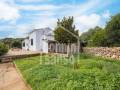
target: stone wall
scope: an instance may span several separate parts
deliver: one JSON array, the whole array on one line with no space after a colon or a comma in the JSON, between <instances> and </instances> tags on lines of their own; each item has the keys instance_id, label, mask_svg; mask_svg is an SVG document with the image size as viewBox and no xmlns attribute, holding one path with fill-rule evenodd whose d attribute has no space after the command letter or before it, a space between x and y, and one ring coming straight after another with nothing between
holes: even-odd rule
<instances>
[{"instance_id":1,"label":"stone wall","mask_svg":"<svg viewBox=\"0 0 120 90\"><path fill-rule=\"evenodd\" d=\"M106 57L106 58L119 59L120 61L120 47L115 47L111 48L105 47L85 47L84 50L85 53L92 54L92 55Z\"/></svg>"}]
</instances>

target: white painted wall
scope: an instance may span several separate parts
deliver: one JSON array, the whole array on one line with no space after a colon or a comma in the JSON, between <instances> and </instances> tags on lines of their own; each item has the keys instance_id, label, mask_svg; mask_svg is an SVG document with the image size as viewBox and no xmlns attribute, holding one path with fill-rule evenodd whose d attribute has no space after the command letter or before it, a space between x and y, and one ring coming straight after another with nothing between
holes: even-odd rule
<instances>
[{"instance_id":1,"label":"white painted wall","mask_svg":"<svg viewBox=\"0 0 120 90\"><path fill-rule=\"evenodd\" d=\"M26 50L29 48L30 51L40 51L46 53L48 53L48 44L47 40L55 40L54 39L54 37L52 36L50 36L52 30L49 28L42 28L44 29L39 29L35 31L28 34L29 40L24 39L26 40L24 40L26 44L29 44L24 46L26 47L21 47ZM33 39L33 45L31 45L31 39ZM44 40L45 38L46 40Z\"/></svg>"},{"instance_id":2,"label":"white painted wall","mask_svg":"<svg viewBox=\"0 0 120 90\"><path fill-rule=\"evenodd\" d=\"M43 53L48 53L48 42L47 41L43 41L42 44L43 44L42 49L43 47Z\"/></svg>"},{"instance_id":3,"label":"white painted wall","mask_svg":"<svg viewBox=\"0 0 120 90\"><path fill-rule=\"evenodd\" d=\"M22 49L24 50L28 50L29 48L29 38L28 40L27 38L23 40L22 43ZM23 46L23 43L25 43L25 46Z\"/></svg>"},{"instance_id":4,"label":"white painted wall","mask_svg":"<svg viewBox=\"0 0 120 90\"><path fill-rule=\"evenodd\" d=\"M37 31L35 32L37 32L36 35L36 39L37 43L36 44L37 50L42 51L40 52L48 53L48 43L45 41L48 40L48 39L50 39L45 36L52 30L48 28L44 28L46 29L41 29ZM45 39L46 39L46 40L45 40Z\"/></svg>"},{"instance_id":5,"label":"white painted wall","mask_svg":"<svg viewBox=\"0 0 120 90\"><path fill-rule=\"evenodd\" d=\"M36 32L32 32L34 33L30 33L29 36L29 50L32 51L37 51L36 44L37 46L36 36ZM31 39L33 39L33 45L31 45Z\"/></svg>"},{"instance_id":6,"label":"white painted wall","mask_svg":"<svg viewBox=\"0 0 120 90\"><path fill-rule=\"evenodd\" d=\"M43 42L42 38L43 34L41 31L37 31L36 36L36 46L37 50L42 51L40 52L44 51L42 49L42 40Z\"/></svg>"}]
</instances>

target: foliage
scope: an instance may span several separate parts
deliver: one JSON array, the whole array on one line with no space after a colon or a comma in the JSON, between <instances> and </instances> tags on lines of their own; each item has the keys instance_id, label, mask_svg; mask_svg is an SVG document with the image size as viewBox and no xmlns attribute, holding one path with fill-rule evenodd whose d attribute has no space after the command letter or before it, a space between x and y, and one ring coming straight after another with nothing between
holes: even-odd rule
<instances>
[{"instance_id":1,"label":"foliage","mask_svg":"<svg viewBox=\"0 0 120 90\"><path fill-rule=\"evenodd\" d=\"M17 48L21 48L22 47L21 42L22 41L14 41L12 44L12 48L15 48L13 47Z\"/></svg>"},{"instance_id":2,"label":"foliage","mask_svg":"<svg viewBox=\"0 0 120 90\"><path fill-rule=\"evenodd\" d=\"M120 62L118 61L113 60L113 61L97 57L95 57L88 55L88 56L85 54L81 54L80 57L79 61L77 65L79 65L79 69L75 69L66 63L67 64L59 64L61 63L55 64L40 64L40 60L41 61L44 59L39 57L47 57L47 59L49 62L53 63L55 59L54 60L55 56L52 56L52 60L50 61L49 60L50 57L46 56L42 56L34 57L30 58L22 59L15 61L15 62L17 66L21 71L23 75L26 80L31 86L33 90L72 90L120 90ZM60 59L66 62L66 60Z\"/></svg>"},{"instance_id":3,"label":"foliage","mask_svg":"<svg viewBox=\"0 0 120 90\"><path fill-rule=\"evenodd\" d=\"M112 17L108 23L107 22L106 28L105 28L107 32L108 40L107 41L110 46L120 46L120 13Z\"/></svg>"},{"instance_id":4,"label":"foliage","mask_svg":"<svg viewBox=\"0 0 120 90\"><path fill-rule=\"evenodd\" d=\"M92 46L110 46L108 47L113 46L120 46L120 14L118 14L112 17L111 18L107 23L105 27L106 28L102 30L102 28L98 27L96 27L87 31L88 32L83 33L80 38L81 38L82 41L86 41L87 43L87 45Z\"/></svg>"},{"instance_id":5,"label":"foliage","mask_svg":"<svg viewBox=\"0 0 120 90\"><path fill-rule=\"evenodd\" d=\"M21 43L22 38L3 38L5 39L1 39L0 41L4 43L4 44L8 46L9 49L14 46L14 45L11 45L15 42L17 42ZM15 45L15 46L16 46L17 45ZM18 46L19 46L19 45L18 44Z\"/></svg>"},{"instance_id":6,"label":"foliage","mask_svg":"<svg viewBox=\"0 0 120 90\"><path fill-rule=\"evenodd\" d=\"M13 40L11 39L13 38L5 38L0 41L3 42L6 46L7 44L8 48L10 48Z\"/></svg>"},{"instance_id":7,"label":"foliage","mask_svg":"<svg viewBox=\"0 0 120 90\"><path fill-rule=\"evenodd\" d=\"M100 30L102 29L98 26L94 27L96 28L92 28L87 31L89 32L84 32L80 37L81 40L84 41L89 42L91 37L92 35L93 37L93 33L94 34L99 30Z\"/></svg>"},{"instance_id":8,"label":"foliage","mask_svg":"<svg viewBox=\"0 0 120 90\"><path fill-rule=\"evenodd\" d=\"M63 29L64 28L58 27L61 25L62 26L77 36L78 36L78 30L75 29L75 25L73 25L74 20L73 17L70 17L68 18L65 17L61 20L58 19L56 28L55 28L54 32L55 40L56 40L61 43L65 43L72 42L70 43L76 42L77 42L77 41L76 37L75 37Z\"/></svg>"},{"instance_id":9,"label":"foliage","mask_svg":"<svg viewBox=\"0 0 120 90\"><path fill-rule=\"evenodd\" d=\"M97 33L95 33L90 37L90 41L88 43L89 46L107 46L107 41L106 43L107 38L106 35L106 31L101 29L101 30L95 32Z\"/></svg>"},{"instance_id":10,"label":"foliage","mask_svg":"<svg viewBox=\"0 0 120 90\"><path fill-rule=\"evenodd\" d=\"M88 31L88 32L83 33L80 38L83 42L87 42L87 45L90 46L106 46L106 42L105 44L106 40L105 42L106 38L106 31L101 28L98 26L96 26L96 27L89 30Z\"/></svg>"},{"instance_id":11,"label":"foliage","mask_svg":"<svg viewBox=\"0 0 120 90\"><path fill-rule=\"evenodd\" d=\"M3 55L8 52L8 46L3 43L0 43L0 56Z\"/></svg>"}]
</instances>

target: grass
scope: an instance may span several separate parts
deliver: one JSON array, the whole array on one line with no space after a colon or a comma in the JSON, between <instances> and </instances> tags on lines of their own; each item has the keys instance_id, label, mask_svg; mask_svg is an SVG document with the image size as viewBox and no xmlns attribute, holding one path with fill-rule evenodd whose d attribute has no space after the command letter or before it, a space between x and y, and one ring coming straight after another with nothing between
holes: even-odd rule
<instances>
[{"instance_id":1,"label":"grass","mask_svg":"<svg viewBox=\"0 0 120 90\"><path fill-rule=\"evenodd\" d=\"M120 62L118 61L113 60L109 60L98 57L94 57L87 55L84 54L80 55L79 61L75 64L68 62L68 60L64 58L64 59L60 57L59 62L53 62L57 59L56 58L55 56L50 56L44 55L46 56L40 56L23 59L17 60L15 62L17 66L20 70L23 76L28 83L29 84L30 84L33 90L120 90ZM73 68L76 64L78 68L75 69ZM44 63L48 62L47 63L47 64ZM42 64L41 62L42 60ZM45 59L46 58L48 59Z\"/></svg>"}]
</instances>

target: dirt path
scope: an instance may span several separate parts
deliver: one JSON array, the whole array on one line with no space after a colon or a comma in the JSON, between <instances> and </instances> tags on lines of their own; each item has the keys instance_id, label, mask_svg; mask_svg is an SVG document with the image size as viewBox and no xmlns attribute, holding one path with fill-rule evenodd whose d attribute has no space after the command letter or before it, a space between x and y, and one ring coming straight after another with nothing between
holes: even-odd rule
<instances>
[{"instance_id":1,"label":"dirt path","mask_svg":"<svg viewBox=\"0 0 120 90\"><path fill-rule=\"evenodd\" d=\"M16 69L13 64L14 63L2 63L4 64L0 64L0 90L32 90L29 88L28 87L27 84L26 86L24 82L16 70Z\"/></svg>"}]
</instances>

